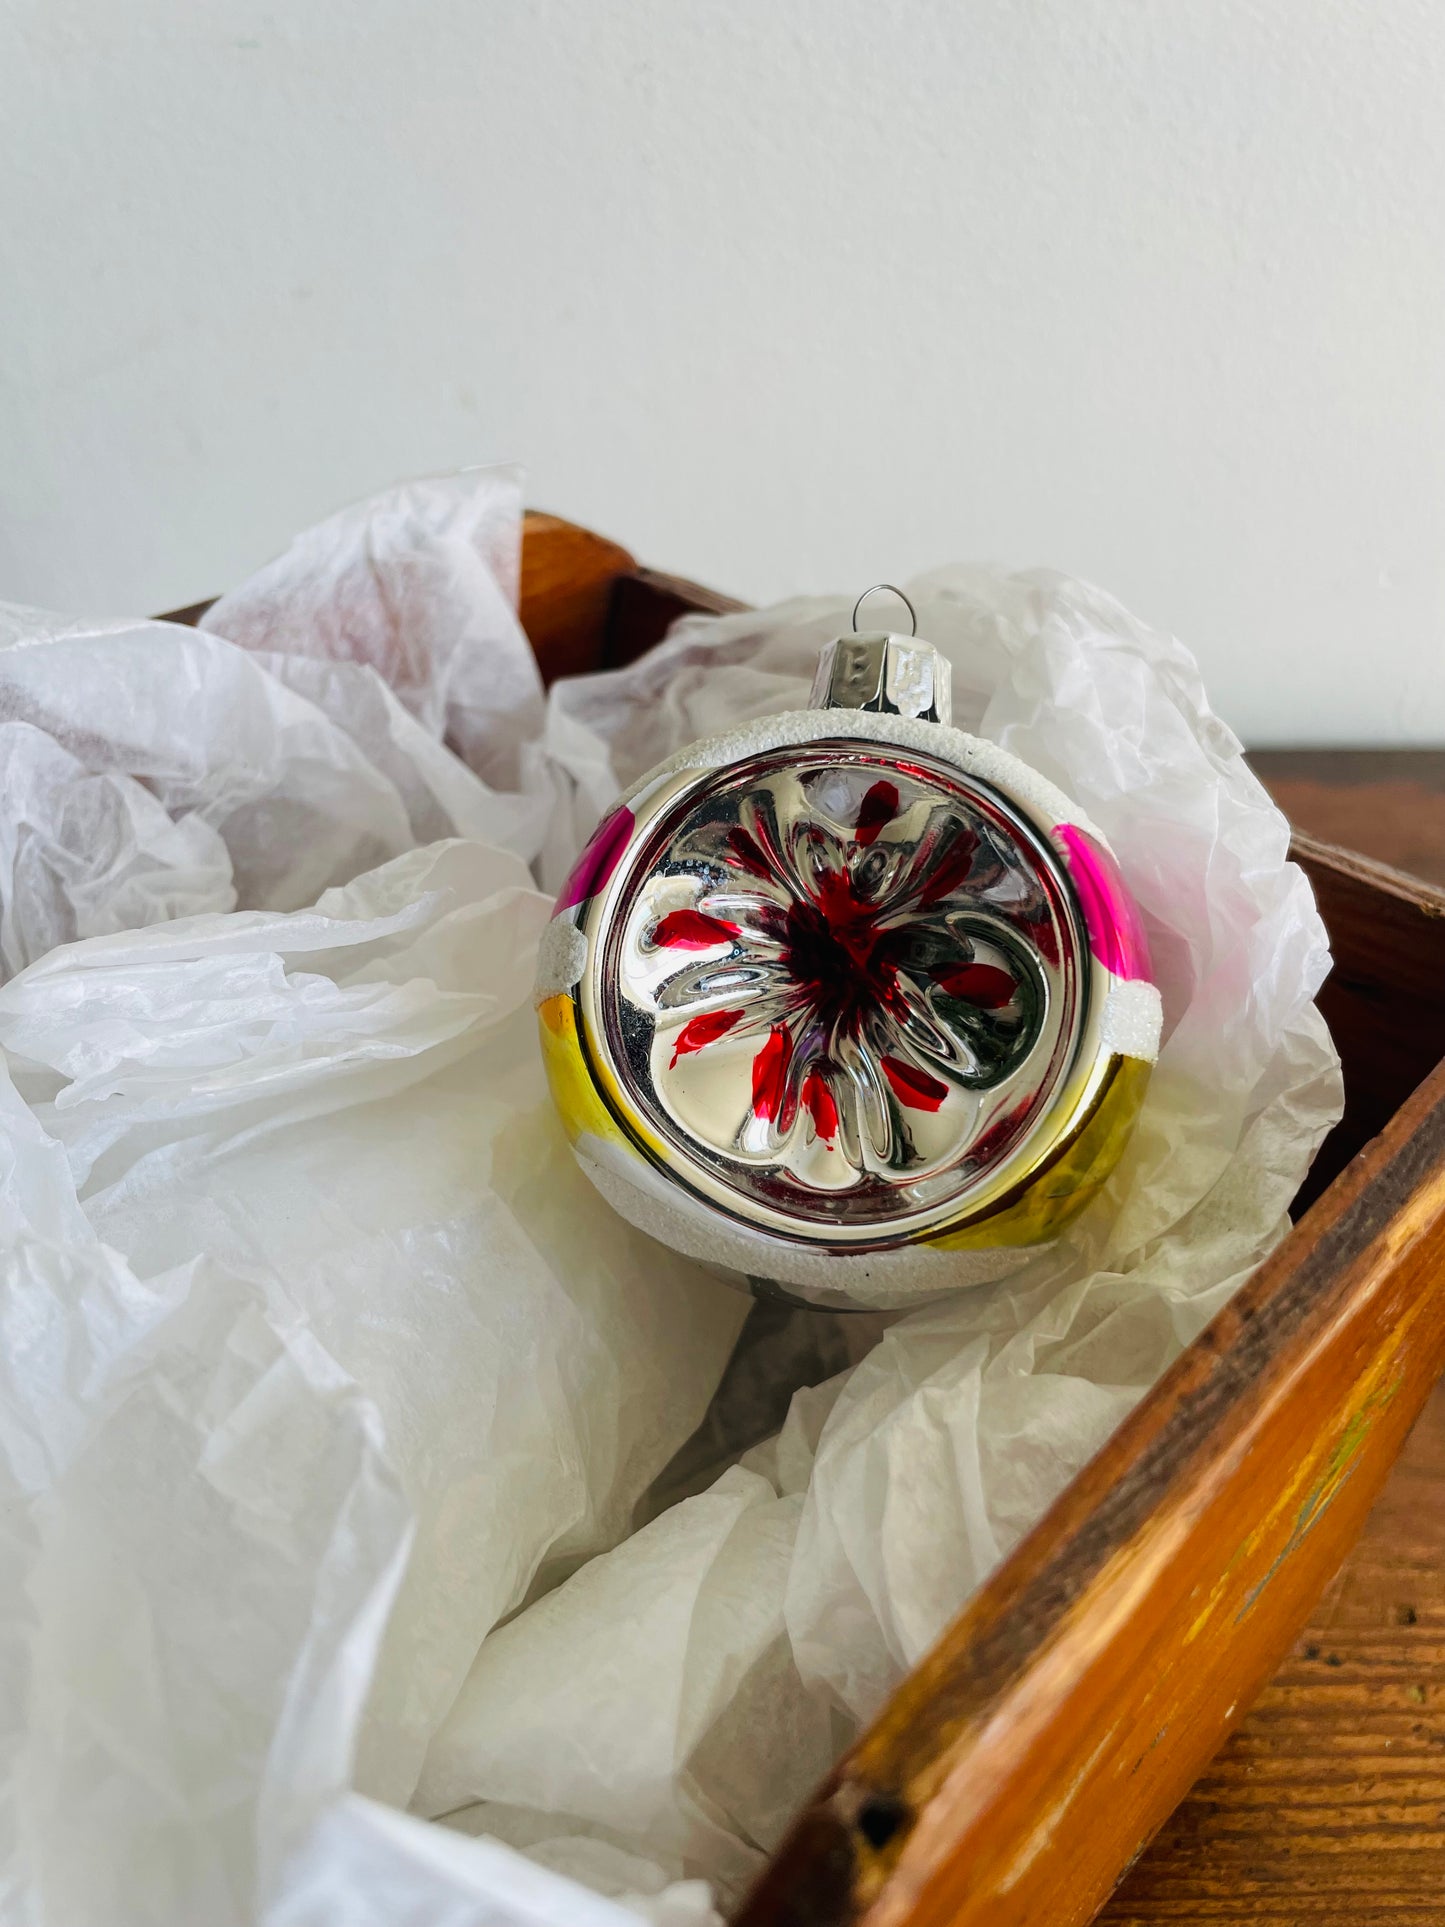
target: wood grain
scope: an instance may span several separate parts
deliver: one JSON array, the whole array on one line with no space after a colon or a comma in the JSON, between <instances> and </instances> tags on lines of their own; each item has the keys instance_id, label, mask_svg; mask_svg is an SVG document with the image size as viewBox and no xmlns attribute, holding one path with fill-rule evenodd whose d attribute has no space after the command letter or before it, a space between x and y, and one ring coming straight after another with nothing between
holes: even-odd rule
<instances>
[{"instance_id":1,"label":"wood grain","mask_svg":"<svg viewBox=\"0 0 1445 1927\"><path fill-rule=\"evenodd\" d=\"M1438 1384L1353 1552L1329 1586L1301 1638L1242 1726L1164 1828L1100 1917L1103 1927L1156 1927L1183 1921L1209 1927L1252 1921L1279 1927L1353 1927L1378 1917L1397 1927L1436 1927L1445 1916L1445 1387Z\"/></svg>"},{"instance_id":2,"label":"wood grain","mask_svg":"<svg viewBox=\"0 0 1445 1927\"><path fill-rule=\"evenodd\" d=\"M1346 1115L1320 1151L1296 1202L1299 1209L1314 1201L1373 1136L1381 1131L1421 1078L1421 1067L1445 1059L1445 891L1366 857L1339 850L1297 832L1291 852L1310 879L1331 940L1333 966L1317 1001L1345 1062Z\"/></svg>"},{"instance_id":3,"label":"wood grain","mask_svg":"<svg viewBox=\"0 0 1445 1927\"><path fill-rule=\"evenodd\" d=\"M1277 1927L1352 1927L1376 1917L1400 1927L1436 1927L1445 1917L1445 1386L1437 1385L1354 1549L1335 1576L1290 1655L1247 1718L1146 1851L1099 1918L1105 1927L1160 1927L1185 1920L1206 1927L1256 1920ZM1317 835L1349 833L1372 856L1445 884L1445 751L1272 751L1249 758L1293 821Z\"/></svg>"},{"instance_id":4,"label":"wood grain","mask_svg":"<svg viewBox=\"0 0 1445 1927\"><path fill-rule=\"evenodd\" d=\"M1250 752L1249 761L1294 826L1327 843L1345 847L1427 880L1445 885L1445 750L1339 749L1322 750L1261 748Z\"/></svg>"},{"instance_id":5,"label":"wood grain","mask_svg":"<svg viewBox=\"0 0 1445 1927\"><path fill-rule=\"evenodd\" d=\"M520 617L547 683L563 675L585 673L608 665L607 636L616 584L636 570L632 556L616 543L558 517L532 511L525 517L521 557Z\"/></svg>"},{"instance_id":6,"label":"wood grain","mask_svg":"<svg viewBox=\"0 0 1445 1927\"><path fill-rule=\"evenodd\" d=\"M689 614L722 615L744 610L746 604L682 578L650 570L638 570L619 581L611 610L605 659L608 667L629 663L662 641L674 622Z\"/></svg>"}]
</instances>

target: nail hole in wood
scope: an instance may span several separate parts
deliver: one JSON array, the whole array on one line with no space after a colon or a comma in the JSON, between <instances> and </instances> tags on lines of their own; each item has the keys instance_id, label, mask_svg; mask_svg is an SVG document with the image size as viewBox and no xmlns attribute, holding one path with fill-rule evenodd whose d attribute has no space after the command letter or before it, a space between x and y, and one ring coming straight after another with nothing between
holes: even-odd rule
<instances>
[{"instance_id":1,"label":"nail hole in wood","mask_svg":"<svg viewBox=\"0 0 1445 1927\"><path fill-rule=\"evenodd\" d=\"M864 1802L858 1811L857 1822L858 1829L873 1848L883 1849L910 1817L903 1801L891 1795L875 1795Z\"/></svg>"}]
</instances>

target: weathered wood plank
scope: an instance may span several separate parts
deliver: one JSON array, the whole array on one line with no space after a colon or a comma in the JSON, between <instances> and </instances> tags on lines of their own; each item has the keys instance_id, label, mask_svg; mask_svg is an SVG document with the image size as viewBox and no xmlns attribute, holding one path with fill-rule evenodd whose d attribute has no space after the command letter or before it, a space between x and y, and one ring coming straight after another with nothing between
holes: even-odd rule
<instances>
[{"instance_id":1,"label":"weathered wood plank","mask_svg":"<svg viewBox=\"0 0 1445 1927\"><path fill-rule=\"evenodd\" d=\"M1377 1916L1393 1923L1439 1922L1445 1912L1445 1495L1445 1385L1437 1385L1352 1554L1327 1589L1287 1660L1220 1757L1213 1762L1104 1910L1100 1927L1158 1927L1175 1920L1210 1927L1250 1920L1276 1927L1354 1927Z\"/></svg>"},{"instance_id":2,"label":"weathered wood plank","mask_svg":"<svg viewBox=\"0 0 1445 1927\"><path fill-rule=\"evenodd\" d=\"M540 663L545 681L593 670L604 665L609 621L617 584L636 569L632 556L618 544L562 519L530 511L524 522L521 562L520 618Z\"/></svg>"}]
</instances>

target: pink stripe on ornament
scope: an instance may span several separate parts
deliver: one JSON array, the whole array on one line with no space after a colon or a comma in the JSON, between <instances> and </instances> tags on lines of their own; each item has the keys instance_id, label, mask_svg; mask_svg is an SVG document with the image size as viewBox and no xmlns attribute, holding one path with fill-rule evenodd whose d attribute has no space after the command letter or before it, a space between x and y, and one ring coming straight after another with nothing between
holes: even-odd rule
<instances>
[{"instance_id":1,"label":"pink stripe on ornament","mask_svg":"<svg viewBox=\"0 0 1445 1927\"><path fill-rule=\"evenodd\" d=\"M631 810L623 806L604 818L588 841L567 879L554 907L554 914L572 907L597 893L605 884L615 869L633 829L634 819Z\"/></svg>"},{"instance_id":2,"label":"pink stripe on ornament","mask_svg":"<svg viewBox=\"0 0 1445 1927\"><path fill-rule=\"evenodd\" d=\"M1154 981L1148 946L1139 912L1111 853L1076 825L1060 823L1055 832L1065 849L1070 873L1081 904L1092 950L1101 963L1122 980Z\"/></svg>"}]
</instances>

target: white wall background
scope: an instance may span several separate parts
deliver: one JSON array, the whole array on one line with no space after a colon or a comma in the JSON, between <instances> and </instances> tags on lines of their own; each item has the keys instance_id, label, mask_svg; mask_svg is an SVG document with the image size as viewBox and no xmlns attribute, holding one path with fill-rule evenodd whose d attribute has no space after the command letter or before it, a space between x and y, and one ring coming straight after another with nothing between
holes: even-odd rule
<instances>
[{"instance_id":1,"label":"white wall background","mask_svg":"<svg viewBox=\"0 0 1445 1927\"><path fill-rule=\"evenodd\" d=\"M212 0L0 0L0 596L68 608L147 611L219 590L330 508L405 474L511 456L529 464L532 500L618 535L646 559L755 598L856 585L964 557L1051 564L1095 579L1197 649L1218 708L1249 741L1445 741L1445 4L1435 0Z\"/></svg>"}]
</instances>

